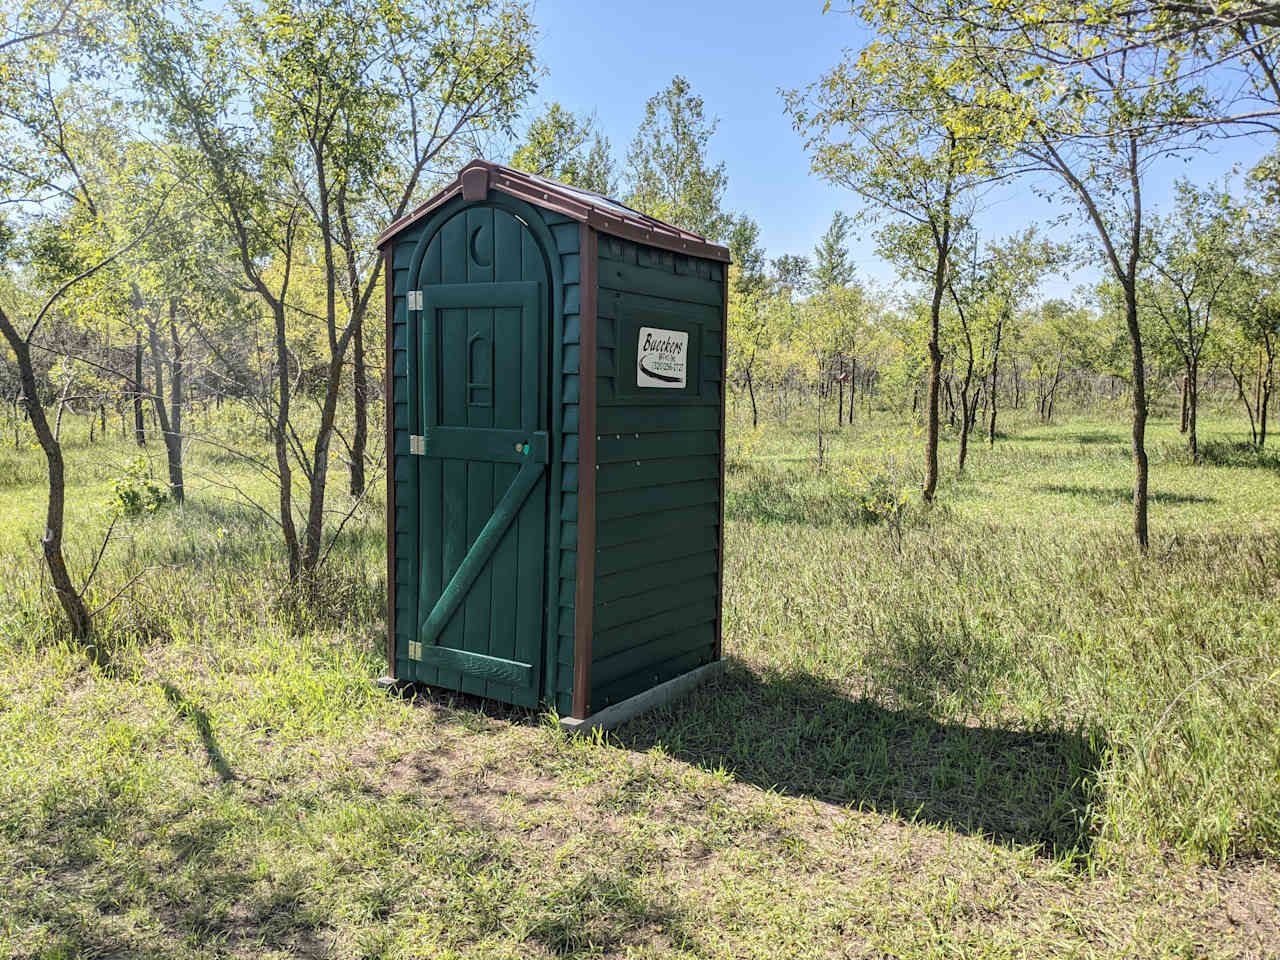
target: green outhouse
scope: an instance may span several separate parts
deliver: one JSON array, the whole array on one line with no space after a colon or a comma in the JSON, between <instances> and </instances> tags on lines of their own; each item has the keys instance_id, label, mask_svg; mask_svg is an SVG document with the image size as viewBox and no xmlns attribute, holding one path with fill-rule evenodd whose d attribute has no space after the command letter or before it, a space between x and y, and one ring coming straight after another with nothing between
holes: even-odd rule
<instances>
[{"instance_id":1,"label":"green outhouse","mask_svg":"<svg viewBox=\"0 0 1280 960\"><path fill-rule=\"evenodd\" d=\"M606 724L696 683L720 665L723 560L725 323L728 251L599 195L488 162L473 161L441 192L387 229L378 241L385 259L388 366L388 682L456 690L523 706L552 705L562 717Z\"/></svg>"}]
</instances>

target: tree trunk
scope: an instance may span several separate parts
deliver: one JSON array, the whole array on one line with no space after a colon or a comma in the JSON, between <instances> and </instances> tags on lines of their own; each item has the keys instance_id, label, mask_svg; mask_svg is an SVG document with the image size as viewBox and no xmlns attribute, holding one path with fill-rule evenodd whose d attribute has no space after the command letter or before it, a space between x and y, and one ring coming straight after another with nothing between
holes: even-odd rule
<instances>
[{"instance_id":1,"label":"tree trunk","mask_svg":"<svg viewBox=\"0 0 1280 960\"><path fill-rule=\"evenodd\" d=\"M149 345L152 359L153 387L151 394L153 410L159 422L162 438L165 445L171 495L177 503L182 503L184 494L182 483L181 452L181 439L175 435L174 427L165 397L163 368L165 356L155 323L148 321ZM171 321L176 309L176 300L170 297L169 306Z\"/></svg>"},{"instance_id":2,"label":"tree trunk","mask_svg":"<svg viewBox=\"0 0 1280 960\"><path fill-rule=\"evenodd\" d=\"M1258 409L1259 415L1258 450L1262 452L1265 447L1268 411L1274 384L1274 350L1269 349L1266 357L1265 376L1261 377L1262 391Z\"/></svg>"},{"instance_id":3,"label":"tree trunk","mask_svg":"<svg viewBox=\"0 0 1280 960\"><path fill-rule=\"evenodd\" d=\"M169 410L172 436L165 438L171 487L177 503L182 503L185 497L183 450L183 415L185 380L185 369L183 359L183 350L176 323L176 301L171 300L169 319L170 353L170 397Z\"/></svg>"},{"instance_id":4,"label":"tree trunk","mask_svg":"<svg viewBox=\"0 0 1280 960\"><path fill-rule=\"evenodd\" d=\"M754 392L753 379L751 372L748 370L746 376L746 380L752 411L752 424L753 430L758 428L758 415L757 404Z\"/></svg>"},{"instance_id":5,"label":"tree trunk","mask_svg":"<svg viewBox=\"0 0 1280 960\"><path fill-rule=\"evenodd\" d=\"M934 277L934 288L931 306L928 348L929 362L925 416L926 428L925 475L922 494L925 503L931 505L934 501L938 478L939 401L943 355L939 345L941 305L946 283L946 270L949 245L945 242L938 252Z\"/></svg>"},{"instance_id":6,"label":"tree trunk","mask_svg":"<svg viewBox=\"0 0 1280 960\"><path fill-rule=\"evenodd\" d=\"M367 376L363 337L363 317L354 324L353 338L353 386L354 424L350 471L350 491L353 496L360 496L365 490L365 459L368 429L367 396Z\"/></svg>"},{"instance_id":7,"label":"tree trunk","mask_svg":"<svg viewBox=\"0 0 1280 960\"><path fill-rule=\"evenodd\" d=\"M1186 434L1188 430L1188 375L1184 374L1181 386L1181 419L1180 432Z\"/></svg>"},{"instance_id":8,"label":"tree trunk","mask_svg":"<svg viewBox=\"0 0 1280 960\"><path fill-rule=\"evenodd\" d=\"M1133 386L1132 450L1134 463L1134 514L1133 527L1135 539L1141 550L1145 553L1149 543L1148 518L1148 498L1149 462L1145 447L1145 428L1148 415L1145 382L1145 364L1136 293L1136 283L1129 281L1125 286L1126 324L1130 339Z\"/></svg>"},{"instance_id":9,"label":"tree trunk","mask_svg":"<svg viewBox=\"0 0 1280 960\"><path fill-rule=\"evenodd\" d=\"M998 367L1002 337L1003 319L1001 318L996 325L991 366L990 407L988 426L988 446L993 448L995 437L997 416L998 384Z\"/></svg>"},{"instance_id":10,"label":"tree trunk","mask_svg":"<svg viewBox=\"0 0 1280 960\"><path fill-rule=\"evenodd\" d=\"M271 303L274 320L274 334L276 353L277 398L276 417L270 428L270 437L274 447L279 486L279 513L285 543L291 581L296 581L299 573L300 555L292 504L292 473L288 448L288 431L290 411L290 386L289 353L287 344L285 306L283 300L272 298Z\"/></svg>"},{"instance_id":11,"label":"tree trunk","mask_svg":"<svg viewBox=\"0 0 1280 960\"><path fill-rule=\"evenodd\" d=\"M858 363L855 355L851 360L849 383L849 399L848 422L851 426L854 422L854 415L856 384Z\"/></svg>"},{"instance_id":12,"label":"tree trunk","mask_svg":"<svg viewBox=\"0 0 1280 960\"><path fill-rule=\"evenodd\" d=\"M837 427L843 426L844 420L844 388L845 362L842 358L839 362L839 372L837 381L838 395L838 404Z\"/></svg>"},{"instance_id":13,"label":"tree trunk","mask_svg":"<svg viewBox=\"0 0 1280 960\"><path fill-rule=\"evenodd\" d=\"M39 400L34 370L31 359L30 346L18 333L5 313L0 309L0 329L14 353L29 419L46 458L48 486L45 532L40 542L51 581L67 619L72 636L80 640L89 639L92 631L91 617L80 594L73 586L62 550L65 495L65 465L60 445L54 436Z\"/></svg>"},{"instance_id":14,"label":"tree trunk","mask_svg":"<svg viewBox=\"0 0 1280 960\"><path fill-rule=\"evenodd\" d=\"M1188 441L1188 447L1193 463L1200 464L1197 435L1198 377L1198 359L1192 359L1188 366L1187 374L1184 380L1185 402L1184 416Z\"/></svg>"},{"instance_id":15,"label":"tree trunk","mask_svg":"<svg viewBox=\"0 0 1280 960\"><path fill-rule=\"evenodd\" d=\"M135 330L134 373L134 378L132 388L132 394L134 414L134 428L135 440L138 446L142 447L146 445L146 432L143 399L144 390L143 381L143 350L141 330Z\"/></svg>"}]
</instances>

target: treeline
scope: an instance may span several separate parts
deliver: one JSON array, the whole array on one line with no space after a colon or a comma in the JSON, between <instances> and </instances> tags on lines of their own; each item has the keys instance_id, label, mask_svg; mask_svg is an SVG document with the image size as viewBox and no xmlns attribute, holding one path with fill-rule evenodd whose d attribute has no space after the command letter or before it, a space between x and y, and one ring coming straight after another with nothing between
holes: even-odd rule
<instances>
[{"instance_id":1,"label":"treeline","mask_svg":"<svg viewBox=\"0 0 1280 960\"><path fill-rule=\"evenodd\" d=\"M1206 398L1236 407L1257 451L1265 447L1276 382L1276 355L1280 345L1280 154L1273 154L1248 173L1238 197L1223 188L1180 182L1172 210L1149 219L1136 285L1145 350L1143 372L1148 409L1179 416L1191 460L1199 462L1198 412ZM976 431L993 445L1001 409L1030 409L1046 425L1067 405L1075 411L1117 413L1132 393L1123 300L1110 278L1067 299L1041 297L1042 282L1089 260L1089 245L1049 243L1034 229L982 245L971 223L961 223L950 253L939 311L939 417L959 437L958 470L964 470L969 436ZM770 260L759 244L759 229L747 216L736 219L731 233L730 384L746 397L754 427L763 409L784 422L800 406L814 409L820 467L825 427L855 421L857 410L877 405L923 419L929 371L928 330L930 305L922 296L901 295L858 282L847 248L855 223L838 211L810 257L786 255ZM885 236L881 252L902 261L911 251L888 248Z\"/></svg>"}]
</instances>

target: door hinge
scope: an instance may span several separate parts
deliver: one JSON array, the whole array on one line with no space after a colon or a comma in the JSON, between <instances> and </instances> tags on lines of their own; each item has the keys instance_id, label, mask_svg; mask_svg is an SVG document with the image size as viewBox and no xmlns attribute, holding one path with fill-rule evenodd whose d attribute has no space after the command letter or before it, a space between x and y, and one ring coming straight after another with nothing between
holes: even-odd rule
<instances>
[{"instance_id":1,"label":"door hinge","mask_svg":"<svg viewBox=\"0 0 1280 960\"><path fill-rule=\"evenodd\" d=\"M406 295L407 302L406 309L410 311L419 311L423 310L423 294L421 290L409 290Z\"/></svg>"},{"instance_id":2,"label":"door hinge","mask_svg":"<svg viewBox=\"0 0 1280 960\"><path fill-rule=\"evenodd\" d=\"M410 455L425 455L426 444L425 443L425 436L421 435L410 435Z\"/></svg>"},{"instance_id":3,"label":"door hinge","mask_svg":"<svg viewBox=\"0 0 1280 960\"><path fill-rule=\"evenodd\" d=\"M408 646L408 658L419 662L422 658L422 645L420 641L409 641Z\"/></svg>"}]
</instances>

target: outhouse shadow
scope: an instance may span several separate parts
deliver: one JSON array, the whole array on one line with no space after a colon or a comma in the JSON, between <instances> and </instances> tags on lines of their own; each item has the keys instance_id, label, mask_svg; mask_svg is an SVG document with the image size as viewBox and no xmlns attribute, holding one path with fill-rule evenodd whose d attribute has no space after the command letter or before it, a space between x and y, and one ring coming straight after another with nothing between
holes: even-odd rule
<instances>
[{"instance_id":1,"label":"outhouse shadow","mask_svg":"<svg viewBox=\"0 0 1280 960\"><path fill-rule=\"evenodd\" d=\"M984 836L996 842L1037 848L1041 853L1070 860L1086 855L1095 837L1089 804L1095 788L1105 746L1097 736L1055 729L1030 731L940 722L919 711L889 709L868 698L852 698L827 681L809 674L761 675L731 660L724 676L680 701L644 716L615 732L623 746L642 751L659 744L669 755L707 769L727 768L739 782Z\"/></svg>"}]
</instances>

